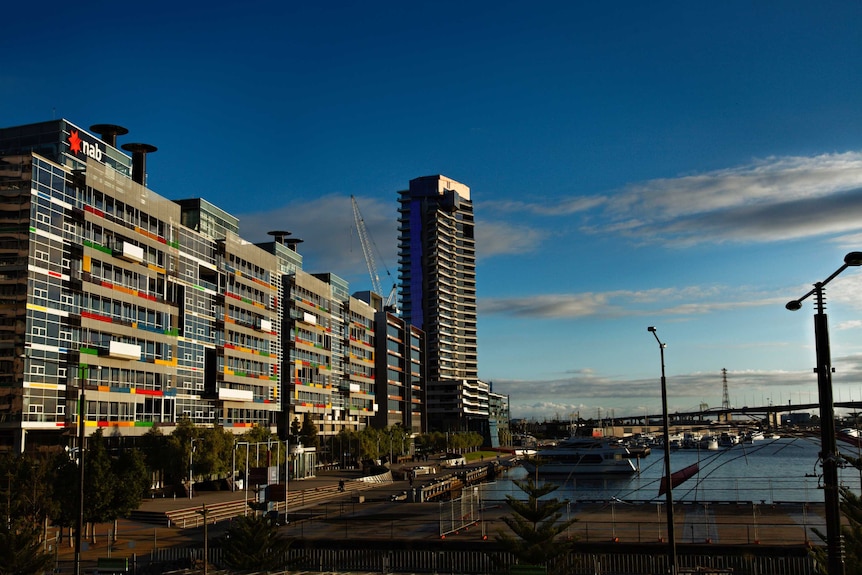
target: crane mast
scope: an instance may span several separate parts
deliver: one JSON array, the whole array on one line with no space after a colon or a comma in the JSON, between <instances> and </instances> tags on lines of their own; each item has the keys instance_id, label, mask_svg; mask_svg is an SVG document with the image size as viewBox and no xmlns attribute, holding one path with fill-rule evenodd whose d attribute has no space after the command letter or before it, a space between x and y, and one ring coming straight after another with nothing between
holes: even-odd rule
<instances>
[{"instance_id":1,"label":"crane mast","mask_svg":"<svg viewBox=\"0 0 862 575\"><path fill-rule=\"evenodd\" d=\"M383 297L384 294L380 280L372 248L373 241L370 237L355 197L351 194L351 199L355 224L371 281L373 291ZM396 285L394 283L384 303L384 308L395 308ZM388 270L387 268L387 275L391 275Z\"/></svg>"}]
</instances>

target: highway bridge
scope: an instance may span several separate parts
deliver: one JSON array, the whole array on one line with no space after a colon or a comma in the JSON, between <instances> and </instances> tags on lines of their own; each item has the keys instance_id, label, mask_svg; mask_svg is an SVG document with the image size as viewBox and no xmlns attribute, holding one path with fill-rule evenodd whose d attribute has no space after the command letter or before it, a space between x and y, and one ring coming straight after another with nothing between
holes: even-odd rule
<instances>
[{"instance_id":1,"label":"highway bridge","mask_svg":"<svg viewBox=\"0 0 862 575\"><path fill-rule=\"evenodd\" d=\"M699 411L679 412L669 413L670 426L684 426L688 427L702 425L759 423L768 427L781 427L781 414L796 412L819 411L819 403L805 403L792 405L771 404L764 406L744 406L740 408L711 408ZM662 414L648 414L643 416L620 417L604 420L614 427L644 426L650 428L662 425ZM834 402L835 409L843 409L852 412L862 412L862 401Z\"/></svg>"}]
</instances>

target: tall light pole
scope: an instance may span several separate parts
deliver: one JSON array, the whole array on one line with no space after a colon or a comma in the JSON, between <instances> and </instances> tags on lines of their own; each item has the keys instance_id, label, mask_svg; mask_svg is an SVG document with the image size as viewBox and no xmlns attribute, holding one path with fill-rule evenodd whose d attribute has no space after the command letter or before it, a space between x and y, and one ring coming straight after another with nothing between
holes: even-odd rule
<instances>
[{"instance_id":1,"label":"tall light pole","mask_svg":"<svg viewBox=\"0 0 862 575\"><path fill-rule=\"evenodd\" d=\"M84 496L85 486L84 455L86 406L85 395L85 386L90 370L98 371L101 367L78 363L78 370L78 457L78 514L77 518L74 545L74 575L81 575L81 551L84 520L85 497Z\"/></svg>"},{"instance_id":2,"label":"tall light pole","mask_svg":"<svg viewBox=\"0 0 862 575\"><path fill-rule=\"evenodd\" d=\"M803 300L812 295L816 298L815 304L817 312L814 317L816 356L817 365L815 369L817 375L819 399L821 435L821 458L823 470L828 572L831 575L844 575L843 544L840 527L840 511L838 477L838 469L840 458L836 442L833 399L831 353L829 341L827 316L825 313L824 286L850 266L862 266L862 252L851 252L845 256L843 265L825 280L815 283L813 289L798 299L788 302L785 307L792 312L801 309Z\"/></svg>"},{"instance_id":3,"label":"tall light pole","mask_svg":"<svg viewBox=\"0 0 862 575\"><path fill-rule=\"evenodd\" d=\"M658 337L655 327L651 326L647 330L652 333L659 345L661 361L661 383L664 447L664 467L666 482L666 507L668 542L668 560L671 575L676 575L678 570L674 524L674 516L671 473L670 456L670 441L667 390L665 370L664 350L666 346Z\"/></svg>"},{"instance_id":4,"label":"tall light pole","mask_svg":"<svg viewBox=\"0 0 862 575\"><path fill-rule=\"evenodd\" d=\"M245 441L235 442L235 448L241 445L246 445L245 469L243 490L244 492L244 515L247 515L248 499L249 468L250 446L250 442Z\"/></svg>"},{"instance_id":5,"label":"tall light pole","mask_svg":"<svg viewBox=\"0 0 862 575\"><path fill-rule=\"evenodd\" d=\"M190 442L189 463L189 485L188 494L190 500L193 496L193 464L194 442L202 440L199 438L191 438Z\"/></svg>"}]
</instances>

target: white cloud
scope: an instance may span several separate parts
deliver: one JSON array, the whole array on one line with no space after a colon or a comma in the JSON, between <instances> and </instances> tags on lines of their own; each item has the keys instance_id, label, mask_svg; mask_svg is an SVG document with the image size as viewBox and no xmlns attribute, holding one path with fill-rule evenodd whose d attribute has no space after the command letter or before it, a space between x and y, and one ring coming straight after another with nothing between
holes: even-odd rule
<instances>
[{"instance_id":1,"label":"white cloud","mask_svg":"<svg viewBox=\"0 0 862 575\"><path fill-rule=\"evenodd\" d=\"M737 309L764 306L774 306L785 303L788 298L777 297L771 294L747 293L737 287L716 286L700 287L691 286L684 288L661 288L637 291L620 290L600 293L589 292L572 294L547 294L505 298L482 298L479 302L479 309L482 314L510 315L525 318L554 319L571 319L587 317L621 317L639 315L679 316L700 315L722 310Z\"/></svg>"},{"instance_id":2,"label":"white cloud","mask_svg":"<svg viewBox=\"0 0 862 575\"><path fill-rule=\"evenodd\" d=\"M578 213L586 219L579 229L584 233L622 235L638 242L666 242L684 246L716 241L737 242L770 242L841 233L841 244L858 243L862 228L862 152L848 152L810 157L773 157L753 162L748 165L673 178L664 178L633 184L606 196L575 196L558 200L488 203L485 209L516 214L566 218Z\"/></svg>"},{"instance_id":3,"label":"white cloud","mask_svg":"<svg viewBox=\"0 0 862 575\"><path fill-rule=\"evenodd\" d=\"M747 166L676 178L660 179L630 186L611 198L603 215L611 221L584 226L583 230L590 233L620 233L641 241L665 241L683 245L692 245L709 241L768 242L828 234L846 234L862 228L862 153L849 152L811 157L770 158Z\"/></svg>"},{"instance_id":4,"label":"white cloud","mask_svg":"<svg viewBox=\"0 0 862 575\"><path fill-rule=\"evenodd\" d=\"M363 281L369 277L355 225L350 196L331 194L309 201L292 201L278 208L265 212L240 214L240 235L252 242L270 241L267 230L286 229L292 232L292 236L304 240L298 249L304 257L306 270L314 272L330 271L344 277L361 277ZM397 257L398 219L397 204L366 197L357 197L361 215L369 234L379 277L384 289L391 283L385 273L388 268L393 281L397 281ZM546 232L525 225L498 221L482 220L476 228L477 240L477 258L528 253L536 249L546 237Z\"/></svg>"},{"instance_id":5,"label":"white cloud","mask_svg":"<svg viewBox=\"0 0 862 575\"><path fill-rule=\"evenodd\" d=\"M331 272L347 279L356 278L370 288L370 279L356 229L350 196L331 194L308 201L291 201L281 207L265 212L240 214L240 235L250 241L259 242L272 241L266 232L270 230L290 230L293 236L304 241L297 247L304 259L303 269L310 272ZM357 198L363 220L373 243L372 249L380 280L384 290L397 280L397 204L369 198ZM391 278L385 273L388 268ZM365 289L357 284L356 289Z\"/></svg>"},{"instance_id":6,"label":"white cloud","mask_svg":"<svg viewBox=\"0 0 862 575\"><path fill-rule=\"evenodd\" d=\"M476 226L476 254L478 259L496 256L528 253L533 251L545 238L547 234L542 231L519 224L511 224L501 221L483 221Z\"/></svg>"},{"instance_id":7,"label":"white cloud","mask_svg":"<svg viewBox=\"0 0 862 575\"><path fill-rule=\"evenodd\" d=\"M660 387L656 378L623 381L600 376L589 369L577 369L566 377L544 380L493 380L494 391L509 396L512 417L542 420L560 418L564 420L576 413L585 419L594 418L600 413L607 418L612 410L615 416L621 417L659 414L661 409ZM817 402L816 377L809 371L728 370L727 374L728 390L732 407L755 406L762 402L804 404ZM711 408L721 407L723 381L721 372L697 372L685 374L672 374L667 379L670 413L697 412L703 402ZM842 391L844 400L861 398L858 383L862 370L862 356L835 357L832 364L841 366L840 372L833 377L833 385Z\"/></svg>"},{"instance_id":8,"label":"white cloud","mask_svg":"<svg viewBox=\"0 0 862 575\"><path fill-rule=\"evenodd\" d=\"M591 210L606 203L608 198L600 196L575 196L556 201L549 199L545 199L540 202L508 201L483 202L479 204L483 210L513 213L520 215L527 213L546 216L566 216Z\"/></svg>"}]
</instances>

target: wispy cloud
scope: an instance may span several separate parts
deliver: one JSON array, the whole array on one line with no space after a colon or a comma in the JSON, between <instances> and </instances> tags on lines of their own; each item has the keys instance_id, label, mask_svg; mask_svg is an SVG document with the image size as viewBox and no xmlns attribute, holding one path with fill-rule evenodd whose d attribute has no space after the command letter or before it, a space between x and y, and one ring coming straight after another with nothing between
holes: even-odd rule
<instances>
[{"instance_id":1,"label":"wispy cloud","mask_svg":"<svg viewBox=\"0 0 862 575\"><path fill-rule=\"evenodd\" d=\"M304 242L300 246L308 271L331 271L340 275L368 277L365 260L356 230L350 197L342 194L331 194L309 201L292 201L271 211L240 214L240 235L252 242L270 241L267 230L287 229ZM385 290L388 279L385 272L387 267L394 278L397 274L397 252L398 224L397 204L366 197L356 197L362 217L369 234L379 275ZM518 223L484 220L476 227L477 241L477 258L529 253L535 250L548 235L547 231Z\"/></svg>"},{"instance_id":2,"label":"wispy cloud","mask_svg":"<svg viewBox=\"0 0 862 575\"><path fill-rule=\"evenodd\" d=\"M709 242L769 242L841 233L840 243L851 244L862 235L862 161L862 152L848 152L807 157L771 157L743 166L636 183L604 196L576 196L553 200L488 203L487 210L503 213L565 218L578 214L587 222L577 228L582 232L590 234L614 234L626 236L637 242L662 242L685 246Z\"/></svg>"},{"instance_id":3,"label":"wispy cloud","mask_svg":"<svg viewBox=\"0 0 862 575\"><path fill-rule=\"evenodd\" d=\"M511 224L501 221L483 221L476 229L476 252L477 258L482 258L503 255L508 255L529 253L535 250L548 235L545 231L518 224Z\"/></svg>"},{"instance_id":4,"label":"wispy cloud","mask_svg":"<svg viewBox=\"0 0 862 575\"><path fill-rule=\"evenodd\" d=\"M635 184L605 196L575 196L559 199L544 198L540 201L477 202L477 258L532 253L548 239L569 232L531 223L524 215L542 218L579 218L577 224L567 223L564 230L578 229L581 233L621 235L637 242L662 242L683 246L709 242L767 242L830 234L838 235L833 241L851 247L860 245L862 234L862 153L852 152L811 157L768 158L750 165ZM240 214L242 236L253 241L267 241L266 230L286 228L305 241L301 250L312 270L361 275L366 265L355 230L349 195L334 193L309 201L288 201L285 205L267 212ZM397 263L397 216L395 204L361 196L358 200L365 224L380 251L376 256L380 268ZM571 309L579 309L583 303L570 302ZM518 216L517 222L506 221L511 214Z\"/></svg>"},{"instance_id":5,"label":"wispy cloud","mask_svg":"<svg viewBox=\"0 0 862 575\"><path fill-rule=\"evenodd\" d=\"M828 234L845 234L862 229L862 153L850 152L807 157L769 158L746 166L631 185L609 199L602 216L610 220L584 227L583 231L591 233L620 233L641 241L659 241L690 245L709 241L768 242Z\"/></svg>"},{"instance_id":6,"label":"wispy cloud","mask_svg":"<svg viewBox=\"0 0 862 575\"><path fill-rule=\"evenodd\" d=\"M700 315L722 310L779 305L788 299L768 294L743 294L740 289L723 286L670 288L635 291L621 290L599 293L591 292L572 294L548 294L506 298L482 298L479 303L480 312L489 315L509 315L522 318L551 319L571 319L587 317L611 318L638 315L654 315L669 316Z\"/></svg>"},{"instance_id":7,"label":"wispy cloud","mask_svg":"<svg viewBox=\"0 0 862 575\"><path fill-rule=\"evenodd\" d=\"M526 202L522 201L497 201L481 203L482 209L490 211L520 214L528 213L545 216L567 216L592 210L608 202L608 198L600 196L575 196L558 200L546 198L541 201Z\"/></svg>"}]
</instances>

